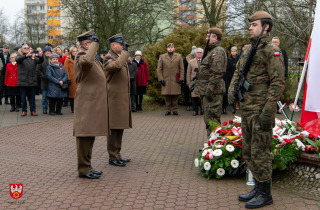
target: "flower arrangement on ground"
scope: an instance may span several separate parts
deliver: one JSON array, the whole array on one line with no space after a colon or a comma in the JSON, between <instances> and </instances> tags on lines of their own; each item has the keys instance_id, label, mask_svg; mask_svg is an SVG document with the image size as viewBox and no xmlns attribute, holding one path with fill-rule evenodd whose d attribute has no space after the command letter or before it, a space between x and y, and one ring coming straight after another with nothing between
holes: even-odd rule
<instances>
[{"instance_id":1,"label":"flower arrangement on ground","mask_svg":"<svg viewBox=\"0 0 320 210\"><path fill-rule=\"evenodd\" d=\"M199 168L200 172L209 179L212 177L221 178L227 173L232 174L236 174L245 165L245 161L242 156L242 141L241 118L237 116L232 120L220 124L216 121L211 121L210 124L212 132L207 142L203 145L202 151L197 154L198 158L195 159L195 166ZM285 170L288 164L296 161L296 156L302 152L315 152L315 155L319 155L320 148L320 141L307 132L303 130L298 122L294 122L287 120L283 120L275 119L276 125L273 129L273 137L271 154L273 162L273 170ZM311 151L306 149L311 148Z\"/></svg>"}]
</instances>

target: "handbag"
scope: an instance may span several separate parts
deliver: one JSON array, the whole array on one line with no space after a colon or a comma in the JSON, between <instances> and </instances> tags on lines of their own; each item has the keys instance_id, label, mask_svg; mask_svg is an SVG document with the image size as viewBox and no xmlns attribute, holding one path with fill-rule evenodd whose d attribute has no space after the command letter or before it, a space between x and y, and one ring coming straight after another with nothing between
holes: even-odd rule
<instances>
[{"instance_id":1,"label":"handbag","mask_svg":"<svg viewBox=\"0 0 320 210\"><path fill-rule=\"evenodd\" d=\"M69 86L67 82L63 82L63 84L64 85L60 86L61 90L65 90L69 89ZM56 77L57 75L59 82L60 80L60 78L56 72L55 71Z\"/></svg>"},{"instance_id":2,"label":"handbag","mask_svg":"<svg viewBox=\"0 0 320 210\"><path fill-rule=\"evenodd\" d=\"M66 90L70 88L69 87L68 83L65 83L65 81L61 87L62 90Z\"/></svg>"}]
</instances>

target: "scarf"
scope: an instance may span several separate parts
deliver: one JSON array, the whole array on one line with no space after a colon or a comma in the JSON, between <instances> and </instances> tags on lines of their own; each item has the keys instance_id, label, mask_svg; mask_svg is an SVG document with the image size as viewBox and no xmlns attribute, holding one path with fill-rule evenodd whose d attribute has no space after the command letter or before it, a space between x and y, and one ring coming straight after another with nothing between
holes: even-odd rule
<instances>
[{"instance_id":1,"label":"scarf","mask_svg":"<svg viewBox=\"0 0 320 210\"><path fill-rule=\"evenodd\" d=\"M75 57L75 56L71 55L71 57L74 61Z\"/></svg>"}]
</instances>

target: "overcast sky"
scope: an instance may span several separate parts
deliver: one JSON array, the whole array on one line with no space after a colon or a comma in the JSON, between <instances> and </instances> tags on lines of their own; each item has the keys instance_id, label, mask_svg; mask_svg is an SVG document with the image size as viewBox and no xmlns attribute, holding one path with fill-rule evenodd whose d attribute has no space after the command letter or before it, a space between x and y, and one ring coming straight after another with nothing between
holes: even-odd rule
<instances>
[{"instance_id":1,"label":"overcast sky","mask_svg":"<svg viewBox=\"0 0 320 210\"><path fill-rule=\"evenodd\" d=\"M0 0L0 9L3 9L3 11L6 17L8 17L10 24L14 23L15 15L23 9L24 9L24 0Z\"/></svg>"}]
</instances>

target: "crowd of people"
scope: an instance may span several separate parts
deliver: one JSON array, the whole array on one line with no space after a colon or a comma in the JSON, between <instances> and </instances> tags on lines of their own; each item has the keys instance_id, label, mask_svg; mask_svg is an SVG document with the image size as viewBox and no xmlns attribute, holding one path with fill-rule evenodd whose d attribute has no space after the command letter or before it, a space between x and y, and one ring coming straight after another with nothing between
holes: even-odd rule
<instances>
[{"instance_id":1,"label":"crowd of people","mask_svg":"<svg viewBox=\"0 0 320 210\"><path fill-rule=\"evenodd\" d=\"M25 43L20 47L14 47L14 53L10 53L9 45L0 46L0 105L2 105L2 100L4 97L4 104L11 104L10 112L20 112L19 108L22 108L21 116L27 116L27 101L29 102L30 110L32 116L38 116L36 111L35 96L41 94L42 96L42 108L43 114L56 115L62 115L62 106L67 107L70 101L71 112L74 113L74 99L77 87L74 71L74 60L80 46L78 42L74 47L61 49L60 45L54 48L48 43L43 49L39 48L34 50ZM131 106L132 112L142 111L142 103L143 97L146 93L146 89L149 78L149 72L147 63L143 60L141 51L136 51L134 59L128 59L127 63L130 68L131 94ZM108 50L101 50L100 55L95 55L103 65L103 60L108 53Z\"/></svg>"}]
</instances>

